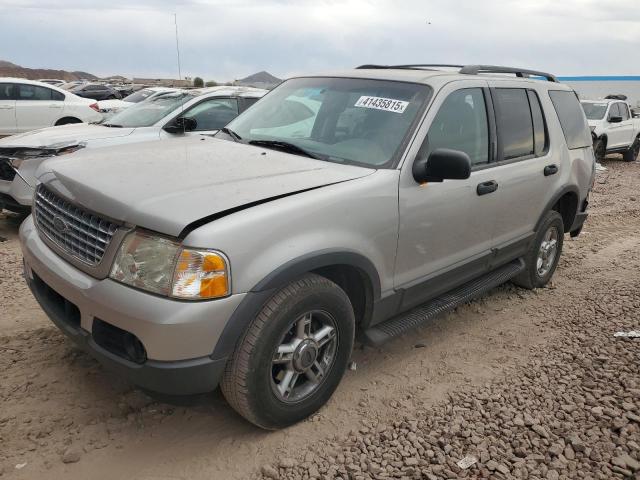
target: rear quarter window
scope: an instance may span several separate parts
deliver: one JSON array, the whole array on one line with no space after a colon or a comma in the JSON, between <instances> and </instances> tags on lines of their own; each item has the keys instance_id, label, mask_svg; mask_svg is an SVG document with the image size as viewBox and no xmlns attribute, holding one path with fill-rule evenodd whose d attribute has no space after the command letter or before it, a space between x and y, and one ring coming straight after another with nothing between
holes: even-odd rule
<instances>
[{"instance_id":1,"label":"rear quarter window","mask_svg":"<svg viewBox=\"0 0 640 480\"><path fill-rule=\"evenodd\" d=\"M573 91L553 91L549 90L549 95L557 114L569 149L574 149L587 147L591 146L592 142L590 132L583 109L581 107L577 97Z\"/></svg>"}]
</instances>

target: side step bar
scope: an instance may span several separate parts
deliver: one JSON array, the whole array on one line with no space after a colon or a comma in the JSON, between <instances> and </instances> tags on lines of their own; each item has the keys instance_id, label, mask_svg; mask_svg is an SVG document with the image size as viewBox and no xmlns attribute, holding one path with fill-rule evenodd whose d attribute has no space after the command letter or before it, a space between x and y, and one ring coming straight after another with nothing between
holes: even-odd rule
<instances>
[{"instance_id":1,"label":"side step bar","mask_svg":"<svg viewBox=\"0 0 640 480\"><path fill-rule=\"evenodd\" d=\"M407 331L420 325L435 317L475 298L504 283L525 269L525 265L523 259L518 259L499 268L483 276L471 281L405 313L391 318L363 332L364 342L370 345L378 346L395 337L402 335Z\"/></svg>"}]
</instances>

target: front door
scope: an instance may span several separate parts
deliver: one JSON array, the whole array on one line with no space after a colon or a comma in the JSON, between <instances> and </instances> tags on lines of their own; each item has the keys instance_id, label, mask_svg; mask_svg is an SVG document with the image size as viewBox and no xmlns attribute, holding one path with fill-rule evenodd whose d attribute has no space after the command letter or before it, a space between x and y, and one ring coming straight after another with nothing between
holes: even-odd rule
<instances>
[{"instance_id":1,"label":"front door","mask_svg":"<svg viewBox=\"0 0 640 480\"><path fill-rule=\"evenodd\" d=\"M418 151L414 145L402 168L399 192L400 225L395 275L395 288L405 290L402 308L409 308L433 297L484 272L487 267L491 251L496 213L496 193L491 188L492 182L497 183L494 170L488 167L493 135L488 118L489 93L485 83L476 81L457 82L444 87L438 94L427 115L426 120L418 137L423 139ZM465 151L472 161L472 174L467 180L446 180L441 183L417 184L411 173L413 159L428 155L438 147Z\"/></svg>"},{"instance_id":2,"label":"front door","mask_svg":"<svg viewBox=\"0 0 640 480\"><path fill-rule=\"evenodd\" d=\"M46 87L28 84L15 84L14 91L17 91L16 100L16 123L18 132L25 132L54 125L56 120L62 117L62 113L64 108L64 95Z\"/></svg>"}]
</instances>

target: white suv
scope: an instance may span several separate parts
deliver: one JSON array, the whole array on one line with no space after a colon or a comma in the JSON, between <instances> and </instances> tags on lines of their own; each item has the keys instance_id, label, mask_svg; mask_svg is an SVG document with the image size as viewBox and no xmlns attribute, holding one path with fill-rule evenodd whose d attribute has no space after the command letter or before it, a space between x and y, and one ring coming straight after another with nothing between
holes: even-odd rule
<instances>
[{"instance_id":1,"label":"white suv","mask_svg":"<svg viewBox=\"0 0 640 480\"><path fill-rule=\"evenodd\" d=\"M0 135L10 135L46 127L75 123L100 121L102 117L94 100L82 98L55 86L40 82L15 78L0 78Z\"/></svg>"}]
</instances>

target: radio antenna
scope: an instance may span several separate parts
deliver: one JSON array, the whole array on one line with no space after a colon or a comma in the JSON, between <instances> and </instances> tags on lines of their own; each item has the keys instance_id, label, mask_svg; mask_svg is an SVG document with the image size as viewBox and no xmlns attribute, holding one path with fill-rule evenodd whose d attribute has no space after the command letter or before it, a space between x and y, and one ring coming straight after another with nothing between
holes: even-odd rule
<instances>
[{"instance_id":1,"label":"radio antenna","mask_svg":"<svg viewBox=\"0 0 640 480\"><path fill-rule=\"evenodd\" d=\"M178 32L177 15L178 14L174 13L175 34L176 40L177 63L178 71L178 80L181 80L181 71L180 58L179 43Z\"/></svg>"}]
</instances>

